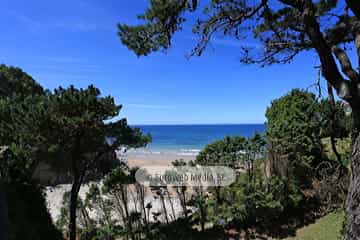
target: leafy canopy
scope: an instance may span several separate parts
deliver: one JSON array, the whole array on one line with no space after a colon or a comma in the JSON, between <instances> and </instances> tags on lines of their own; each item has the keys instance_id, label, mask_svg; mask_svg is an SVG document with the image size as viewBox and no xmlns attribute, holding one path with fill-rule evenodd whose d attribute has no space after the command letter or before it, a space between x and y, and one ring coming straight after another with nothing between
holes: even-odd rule
<instances>
[{"instance_id":1,"label":"leafy canopy","mask_svg":"<svg viewBox=\"0 0 360 240\"><path fill-rule=\"evenodd\" d=\"M30 76L19 68L5 66L0 64L0 146L4 146L6 150L5 154L1 157L0 166L2 170L2 180L13 182L27 182L31 181L31 175L37 164L36 159L42 158L40 157L42 138L38 130L43 126L46 120L46 109L44 105L39 103L46 101L48 93Z\"/></svg>"},{"instance_id":2,"label":"leafy canopy","mask_svg":"<svg viewBox=\"0 0 360 240\"><path fill-rule=\"evenodd\" d=\"M240 163L243 154L246 146L246 138L240 137L225 137L224 139L216 141L207 145L196 157L196 163L203 165L221 165L234 167Z\"/></svg>"},{"instance_id":3,"label":"leafy canopy","mask_svg":"<svg viewBox=\"0 0 360 240\"><path fill-rule=\"evenodd\" d=\"M108 154L122 147L134 147L143 146L148 141L147 137L142 135L139 129L134 129L127 125L126 119L113 120L119 113L121 109L121 105L116 105L113 98L109 96L105 97L101 97L99 89L91 86L85 89L77 89L72 86L67 89L60 88L55 90L54 94L50 98L50 105L48 110L49 116L47 129L42 131L45 137L51 145L48 145L50 153L54 153L64 161L55 161L52 165L59 163L60 167L70 168L73 161L77 161L80 166L87 166L94 170L100 167L104 167L103 161L98 161ZM77 159L73 158L77 155Z\"/></svg>"},{"instance_id":4,"label":"leafy canopy","mask_svg":"<svg viewBox=\"0 0 360 240\"><path fill-rule=\"evenodd\" d=\"M39 95L44 94L44 89L30 76L19 68L13 67L9 67L5 65L1 64L0 67L0 97L11 97L16 95L20 96Z\"/></svg>"},{"instance_id":5,"label":"leafy canopy","mask_svg":"<svg viewBox=\"0 0 360 240\"><path fill-rule=\"evenodd\" d=\"M266 112L267 123L266 138L269 145L270 154L273 161L273 170L279 174L286 175L301 184L310 180L309 176L314 168L323 158L321 138L321 127L319 110L319 106L314 94L296 89L282 97L273 101Z\"/></svg>"},{"instance_id":6,"label":"leafy canopy","mask_svg":"<svg viewBox=\"0 0 360 240\"><path fill-rule=\"evenodd\" d=\"M143 146L149 140L149 136L143 136L139 129L134 129L128 126L126 119L112 120L119 115L122 105L116 105L112 97L102 97L100 91L92 85L85 89L77 89L72 86L67 89L59 88L52 93L44 95L32 95L24 97L4 98L0 99L0 141L0 145L8 146L14 155L12 159L13 169L22 170L29 180L40 161L46 161L56 170L70 176L75 162L79 171L85 171L97 175L114 167L114 157L116 149Z\"/></svg>"}]
</instances>

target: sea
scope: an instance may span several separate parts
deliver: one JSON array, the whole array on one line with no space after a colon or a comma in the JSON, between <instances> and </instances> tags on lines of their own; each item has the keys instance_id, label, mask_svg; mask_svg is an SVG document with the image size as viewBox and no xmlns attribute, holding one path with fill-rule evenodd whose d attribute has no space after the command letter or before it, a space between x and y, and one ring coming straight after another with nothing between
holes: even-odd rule
<instances>
[{"instance_id":1,"label":"sea","mask_svg":"<svg viewBox=\"0 0 360 240\"><path fill-rule=\"evenodd\" d=\"M208 144L214 141L222 139L226 136L236 136L251 137L257 132L261 134L265 131L265 124L206 124L202 125L199 124L195 125L141 125L133 126L141 129L143 133L152 135L152 142L148 144L146 148L131 150L136 153L147 154L172 154L182 156L195 156Z\"/></svg>"}]
</instances>

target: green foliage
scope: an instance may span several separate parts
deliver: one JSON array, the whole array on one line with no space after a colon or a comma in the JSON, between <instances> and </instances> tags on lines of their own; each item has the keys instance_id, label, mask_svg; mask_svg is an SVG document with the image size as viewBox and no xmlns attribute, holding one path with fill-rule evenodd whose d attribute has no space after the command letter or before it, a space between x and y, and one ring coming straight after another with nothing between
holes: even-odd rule
<instances>
[{"instance_id":1,"label":"green foliage","mask_svg":"<svg viewBox=\"0 0 360 240\"><path fill-rule=\"evenodd\" d=\"M112 218L112 210L114 207L114 205L111 200L104 198L103 198L101 189L96 185L95 184L91 184L91 185L85 199L84 204L86 206L92 211L96 213L98 218L97 225L102 226L107 226L109 227L113 225L116 225L116 223Z\"/></svg>"},{"instance_id":2,"label":"green foliage","mask_svg":"<svg viewBox=\"0 0 360 240\"><path fill-rule=\"evenodd\" d=\"M0 66L0 83L4 85L3 89L13 89L17 94L3 94L0 103L0 145L8 146L1 152L0 173L1 180L10 183L31 183L34 169L44 159L57 170L74 178L73 191L64 195L60 218L57 224L62 229L67 228L71 219L69 205L76 208L81 235L88 239L104 239L111 240L121 237L136 239L206 239L209 228L223 230L225 226L236 223L243 227L267 227L287 217L292 211L300 208L305 201L304 194L300 191L305 187L309 187L313 176L314 167L324 158L321 138L328 136L345 137L349 135L348 121L341 106L337 102L334 128L328 128L331 112L327 101L318 102L313 94L295 89L285 96L273 102L266 114L268 119L266 138L273 162L271 175L264 177L263 164L259 159L265 156L265 142L259 134L255 134L252 138L228 137L210 144L201 151L193 164L210 165L224 165L245 170L246 174L240 173L235 183L228 187L195 188L189 201L187 201L186 188L175 188L182 206L184 218L176 219L175 215L169 221L164 203L166 198L171 199L167 188L162 186L153 189L162 200L167 224L149 222L144 205L139 211L128 208L135 195L140 202L144 197L144 190L137 185L134 177L137 168L131 169L124 165L117 167L117 161L113 161L116 149L143 146L150 140L150 136L143 136L139 129L130 128L125 119L113 120L120 112L122 106L116 105L112 97L102 97L99 90L91 85L85 89L77 89L72 86L66 89L60 88L51 93L45 92L27 75L18 69ZM16 188L19 193L8 190L8 199L15 195L17 199L10 204L10 224L13 235L11 239L32 239L36 234L57 240L60 235L54 228L46 211L44 199L37 188L29 185L29 190L20 184ZM139 27L136 35L150 30L158 35L149 43L148 35L144 37L139 56L170 45L170 34L176 31L183 20L181 17L173 19L164 16L168 14L181 14L183 10L196 8L196 1L160 1L164 5L156 5L160 2L153 0L151 9L141 18L154 20L156 26ZM103 189L93 184L85 199L80 199L77 195L83 182L95 178L105 176ZM119 26L124 41L133 41L131 48L138 49L137 42L132 40L132 35L123 35L135 29ZM27 229L23 221L38 217L37 214L42 216ZM168 33L156 32L167 25L171 27ZM122 219L113 218L114 209L120 213ZM187 206L192 206L195 211L188 216ZM182 161L177 161L173 164L180 167L187 164ZM21 236L22 227L28 231L28 236ZM89 212L96 212L97 218L91 218ZM223 1L213 1L213 7ZM32 198L23 197L23 191ZM34 214L33 209L43 209ZM75 197L76 205L70 204ZM134 183L135 190L129 188ZM47 226L45 230L38 227ZM151 204L145 208L151 209Z\"/></svg>"},{"instance_id":3,"label":"green foliage","mask_svg":"<svg viewBox=\"0 0 360 240\"><path fill-rule=\"evenodd\" d=\"M16 172L15 174L11 174L11 181L18 181L20 177L22 182L30 182L31 180L32 174L43 155L46 150L44 144L43 146L44 139L41 135L40 129L47 125L48 114L47 111L46 96L26 96L28 97L0 98L0 145L7 146L12 156L7 158L8 159L0 164L7 164L6 168L8 172ZM2 165L4 169L6 167Z\"/></svg>"},{"instance_id":4,"label":"green foliage","mask_svg":"<svg viewBox=\"0 0 360 240\"><path fill-rule=\"evenodd\" d=\"M350 162L352 151L352 145L351 138L349 137L341 139L336 139L336 146L337 150L342 158L342 161L344 166L348 166ZM326 153L328 159L335 161L336 159L336 157L331 147L330 138L323 138L322 141L324 146L324 150Z\"/></svg>"},{"instance_id":5,"label":"green foliage","mask_svg":"<svg viewBox=\"0 0 360 240\"><path fill-rule=\"evenodd\" d=\"M275 199L272 192L267 192L263 191L263 189L250 186L245 188L244 192L245 198L244 197L245 212L247 217L246 220L247 224L253 225L260 224L264 226L268 225L275 219L277 219L284 209L281 203L278 199Z\"/></svg>"},{"instance_id":6,"label":"green foliage","mask_svg":"<svg viewBox=\"0 0 360 240\"><path fill-rule=\"evenodd\" d=\"M131 211L129 205L130 201L129 197L130 193L129 185L134 183L134 177L132 173L135 173L129 169L127 165L123 165L113 170L104 178L102 191L110 197L110 199L113 199L114 207L121 217L121 221L124 225L124 232L125 236L129 237L133 240L135 240L135 234L137 230L134 226L136 221L139 220Z\"/></svg>"},{"instance_id":7,"label":"green foliage","mask_svg":"<svg viewBox=\"0 0 360 240\"><path fill-rule=\"evenodd\" d=\"M0 178L3 183L16 183L14 182L23 183L30 182L31 180L31 175L26 167L27 163L26 159L22 158L16 157L10 149L6 146L7 147L2 147L1 151L0 160Z\"/></svg>"},{"instance_id":8,"label":"green foliage","mask_svg":"<svg viewBox=\"0 0 360 240\"><path fill-rule=\"evenodd\" d=\"M189 219L179 219L176 221L172 222L169 224L163 224L153 225L152 228L150 235L147 239L152 240L169 240L174 239L185 240L206 239L203 233L201 236L197 231L192 228L192 226L188 220Z\"/></svg>"},{"instance_id":9,"label":"green foliage","mask_svg":"<svg viewBox=\"0 0 360 240\"><path fill-rule=\"evenodd\" d=\"M209 1L200 5L198 0L181 0L177 1L151 0L148 7L138 18L141 23L133 26L118 24L118 33L123 44L139 56L146 56L153 52L170 49L171 41L175 33L183 29L184 23L188 18L193 32L197 37L196 45L193 49L191 55L201 55L213 38L220 35L247 43L242 39L257 40L264 47L260 48L253 48L243 45L241 59L242 63L258 63L262 65L268 65L276 63L288 63L299 53L313 48L315 44L309 38L308 33L304 27L298 28L304 24L304 19L298 17L302 10L301 4L294 4L286 2L276 3L269 3L265 1L256 1L252 2L244 1L223 0ZM320 22L327 36L326 41L330 43L339 43L348 41L350 36L343 32L339 32L335 25L339 21L336 14L339 9L338 1L312 1L306 7L310 9L316 21ZM342 16L341 21L349 20L349 16ZM328 18L332 18L331 25Z\"/></svg>"},{"instance_id":10,"label":"green foliage","mask_svg":"<svg viewBox=\"0 0 360 240\"><path fill-rule=\"evenodd\" d=\"M198 210L191 216L195 223L201 224L201 220L205 220L209 226L222 228L227 225L235 223L243 228L251 227L266 228L286 218L287 214L295 209L299 209L304 201L304 196L299 187L292 181L284 177L277 175L266 177L264 175L264 164L259 162L264 154L264 147L265 142L259 134L256 134L252 137L247 139L239 137L232 138L228 137L223 140L214 142L210 144L200 153L196 162L202 164L226 165L230 161L232 166L242 164L245 170L240 172L235 183L227 187L223 187L219 188L215 187L208 188L210 195L205 194L199 190L193 195L192 200L188 204Z\"/></svg>"},{"instance_id":11,"label":"green foliage","mask_svg":"<svg viewBox=\"0 0 360 240\"><path fill-rule=\"evenodd\" d=\"M42 106L36 104L47 95L42 87L33 79L19 68L9 67L0 64L0 144L1 148L0 161L0 180L1 190L5 197L5 203L8 211L6 214L9 230L3 229L1 230L9 233L9 240L28 239L62 239L62 235L54 226L47 210L46 202L41 189L32 182L32 173L33 169L36 164L36 159L40 150L35 148L30 144L39 142L39 136L36 131L38 124L42 121L41 116Z\"/></svg>"},{"instance_id":12,"label":"green foliage","mask_svg":"<svg viewBox=\"0 0 360 240\"><path fill-rule=\"evenodd\" d=\"M334 109L332 109L328 100L322 100L319 104L319 109L321 125L321 137L323 138L333 136L336 138L344 138L349 137L352 127L351 125L352 121L351 117L345 113L343 104L339 101L335 103Z\"/></svg>"},{"instance_id":13,"label":"green foliage","mask_svg":"<svg viewBox=\"0 0 360 240\"><path fill-rule=\"evenodd\" d=\"M21 97L33 95L40 95L44 94L44 90L33 78L19 68L13 67L9 67L5 65L1 64L0 67L0 98L17 96Z\"/></svg>"},{"instance_id":14,"label":"green foliage","mask_svg":"<svg viewBox=\"0 0 360 240\"><path fill-rule=\"evenodd\" d=\"M114 205L112 201L104 196L99 187L92 183L86 195L85 199L78 198L77 205L78 203L77 210L79 218L79 232L82 238L94 240L113 240L120 236L124 236L125 232L124 227L120 226L118 222L112 217ZM63 196L62 206L60 210L60 214L56 223L57 227L63 231L66 231L69 223L69 212L70 196L71 198L70 192L65 192ZM95 213L96 217L89 217L94 216Z\"/></svg>"},{"instance_id":15,"label":"green foliage","mask_svg":"<svg viewBox=\"0 0 360 240\"><path fill-rule=\"evenodd\" d=\"M72 86L66 89L62 88L55 89L53 93L43 91L41 87L29 76L17 68L8 68L2 65L0 69L1 84L0 113L0 146L7 146L8 151L0 163L1 174L7 182L23 182L32 183L34 171L40 162L47 163L57 172L73 180L70 209L78 208L83 202L76 203L78 199L77 195L83 182L92 179L101 177L118 165L115 150L143 146L150 140L150 136L143 136L139 129L129 127L125 119L112 119L118 116L121 109L121 105L116 105L112 97L103 97L98 89L92 86L85 89L77 89ZM86 216L82 216L84 221L88 224ZM74 222L74 213L70 221ZM74 229L72 229L72 236L74 236Z\"/></svg>"},{"instance_id":16,"label":"green foliage","mask_svg":"<svg viewBox=\"0 0 360 240\"><path fill-rule=\"evenodd\" d=\"M319 119L319 108L315 96L311 93L295 89L286 95L272 102L271 106L266 110L267 123L266 138L269 145L269 150L272 160L272 167L273 174L283 175L295 181L301 186L305 187L311 185L311 178L313 174L313 170L324 157L320 134L321 125Z\"/></svg>"},{"instance_id":17,"label":"green foliage","mask_svg":"<svg viewBox=\"0 0 360 240\"><path fill-rule=\"evenodd\" d=\"M35 160L39 158L40 148L34 147L41 139L37 131L38 127L47 120L44 118L46 110L44 106L40 104L47 94L39 84L30 76L19 68L5 66L0 64L0 146L7 146L8 151L0 163L4 178L1 179L10 182L30 182L32 173L38 162ZM5 177L5 171L8 176Z\"/></svg>"},{"instance_id":18,"label":"green foliage","mask_svg":"<svg viewBox=\"0 0 360 240\"><path fill-rule=\"evenodd\" d=\"M118 24L119 34L123 43L128 46L128 48L134 51L138 56L147 55L151 52L169 48L170 46L171 35L178 30L181 30L181 23L185 20L181 15L184 10L196 8L196 0L191 1L187 0L176 1L158 0L150 0L150 8L142 15L137 16L139 19L152 21L149 23L132 27L122 24Z\"/></svg>"},{"instance_id":19,"label":"green foliage","mask_svg":"<svg viewBox=\"0 0 360 240\"><path fill-rule=\"evenodd\" d=\"M69 230L71 238L75 238L76 224L76 210L79 191L83 182L90 179L102 177L116 167L119 163L115 151L121 148L139 147L144 145L149 141L149 136L143 136L139 129L134 129L128 126L126 119L113 120L114 117L118 116L121 106L116 105L112 97L101 97L100 92L97 88L90 86L86 89L77 89L72 86L67 89L60 88L55 90L54 94L50 98L50 102L48 111L49 115L46 127L39 130L46 141L42 144L47 147L48 155L48 163L59 171L70 174L73 179L70 204L70 228Z\"/></svg>"},{"instance_id":20,"label":"green foliage","mask_svg":"<svg viewBox=\"0 0 360 240\"><path fill-rule=\"evenodd\" d=\"M216 141L207 145L196 157L196 163L202 165L206 165L210 166L215 165L221 165L235 167L241 162L241 154L245 149L246 139L242 137L226 137L222 140Z\"/></svg>"},{"instance_id":21,"label":"green foliage","mask_svg":"<svg viewBox=\"0 0 360 240\"><path fill-rule=\"evenodd\" d=\"M239 136L233 137L226 137L222 139L209 144L197 155L195 163L197 164L210 166L217 165L228 166L236 168L244 164L252 159L255 160L255 158L260 156L263 152L264 146L264 141L260 135L256 133L252 138L247 139Z\"/></svg>"},{"instance_id":22,"label":"green foliage","mask_svg":"<svg viewBox=\"0 0 360 240\"><path fill-rule=\"evenodd\" d=\"M122 226L116 225L109 225L111 226L96 227L91 233L91 240L113 240L117 239L118 236L124 236L125 234L124 228ZM86 233L87 232L83 233L86 234Z\"/></svg>"},{"instance_id":23,"label":"green foliage","mask_svg":"<svg viewBox=\"0 0 360 240\"><path fill-rule=\"evenodd\" d=\"M247 224L255 225L266 227L277 221L288 211L290 211L298 207L303 200L303 196L299 189L285 178L277 177L273 177L269 179L267 184L259 182L248 184L244 186L244 202L247 219L246 218Z\"/></svg>"},{"instance_id":24,"label":"green foliage","mask_svg":"<svg viewBox=\"0 0 360 240\"><path fill-rule=\"evenodd\" d=\"M115 104L113 97L101 97L100 92L97 88L90 86L86 89L77 89L72 86L67 89L56 89L54 95L51 96L49 109L48 128L42 130L46 139L49 152L53 157L49 163L59 169L67 171L73 167L73 161L77 161L79 170L84 169L90 170L90 165L93 173L107 171L114 167L106 161L110 158L105 156L112 153L117 149L121 147L135 147L142 146L147 142L148 138L141 135L140 129L133 129L128 126L126 119L122 119L115 121L109 121L118 115L122 106Z\"/></svg>"},{"instance_id":25,"label":"green foliage","mask_svg":"<svg viewBox=\"0 0 360 240\"><path fill-rule=\"evenodd\" d=\"M67 206L69 205L70 197L70 192L65 192L63 195L62 203L62 207L60 209L60 216L59 214L58 219L56 222L57 227L62 230L65 230L67 227L69 223L69 210Z\"/></svg>"},{"instance_id":26,"label":"green foliage","mask_svg":"<svg viewBox=\"0 0 360 240\"><path fill-rule=\"evenodd\" d=\"M235 223L242 228L254 227L267 229L275 223L281 221L295 209L299 209L304 202L304 198L298 187L290 182L286 178L274 177L265 180L258 171L249 182L248 174L239 174L237 181L230 186L221 188L221 193L223 201L219 204L213 198L209 200L209 218L213 225L226 225Z\"/></svg>"},{"instance_id":27,"label":"green foliage","mask_svg":"<svg viewBox=\"0 0 360 240\"><path fill-rule=\"evenodd\" d=\"M40 160L46 159L51 166L60 171L67 172L71 169L75 151L78 156L77 160L81 170L85 167L92 170L95 174L112 167L108 157L103 157L121 147L135 147L142 146L149 140L149 136L142 136L140 130L131 128L127 124L126 118L115 121L109 121L118 115L121 107L115 104L112 97L100 97L100 91L91 85L86 89L77 89L73 87L66 89L59 88L55 90L54 94L43 96L28 96L23 99L17 98L0 100L0 115L2 120L0 124L0 145L8 145L15 155L26 160L30 172L34 170Z\"/></svg>"},{"instance_id":28,"label":"green foliage","mask_svg":"<svg viewBox=\"0 0 360 240\"><path fill-rule=\"evenodd\" d=\"M104 192L115 192L120 190L124 187L133 182L128 171L127 167L123 166L122 166L113 170L105 177L104 182L103 188Z\"/></svg>"},{"instance_id":29,"label":"green foliage","mask_svg":"<svg viewBox=\"0 0 360 240\"><path fill-rule=\"evenodd\" d=\"M120 147L135 147L142 146L149 140L149 136L142 136L139 130L128 127L126 119L122 119L110 122L109 120L118 115L121 106L116 105L112 97L100 97L100 91L92 86L86 89L76 89L72 87L66 89L58 88L52 95L30 96L22 98L16 97L9 99L0 99L0 115L2 120L0 124L0 145L4 145L9 147L16 159L14 168L22 170L26 176L30 178L38 163L45 160L55 169L66 174L72 169L73 158L77 161L79 171L86 171L91 170L88 175L97 176L114 167L115 162L111 160L111 154Z\"/></svg>"},{"instance_id":30,"label":"green foliage","mask_svg":"<svg viewBox=\"0 0 360 240\"><path fill-rule=\"evenodd\" d=\"M241 137L226 137L222 140L216 141L207 145L197 156L195 163L206 166L215 166L213 165L227 166L238 169L242 168L247 171L249 180L254 176L254 163L259 156L263 154L264 141L259 134L255 134L254 137L248 139ZM199 223L204 232L205 223L208 222L212 225L217 225L221 223L225 224L237 218L237 217L242 218L241 210L244 208L242 204L239 210L238 205L233 203L236 194L228 190L228 187L210 187L206 189L214 195L210 199L201 187L195 189L196 194L194 194L188 204L196 208L197 210L193 215L194 220Z\"/></svg>"}]
</instances>

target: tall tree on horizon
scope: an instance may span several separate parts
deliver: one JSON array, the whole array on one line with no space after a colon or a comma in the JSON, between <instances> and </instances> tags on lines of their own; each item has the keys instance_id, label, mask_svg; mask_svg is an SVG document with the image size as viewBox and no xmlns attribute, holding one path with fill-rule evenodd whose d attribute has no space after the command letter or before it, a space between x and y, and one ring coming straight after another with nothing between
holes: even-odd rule
<instances>
[{"instance_id":1,"label":"tall tree on horizon","mask_svg":"<svg viewBox=\"0 0 360 240\"><path fill-rule=\"evenodd\" d=\"M119 35L123 44L140 56L144 56L156 51L169 49L173 35L181 30L186 19L192 13L197 19L193 31L199 38L191 54L200 56L213 38L220 34L240 41L245 39L258 41L264 48L250 48L246 46L241 48L241 61L246 64L258 64L262 66L276 64L289 63L300 53L306 51L312 51L316 53L321 64L322 73L324 77L336 91L339 97L351 105L354 124L353 128L356 139L351 163L352 174L348 197L346 203L347 219L344 235L344 240L355 239L360 239L360 197L360 163L360 137L358 137L360 129L360 69L360 1L356 0L339 1L335 0L277 0L273 1L267 0L248 1L244 0L212 0L200 5L198 0L149 0L149 7L138 17L144 23L134 26L130 26L123 24L118 25ZM348 46L352 46L356 49L357 59L354 67L349 54ZM198 9L202 9L204 14L198 14Z\"/></svg>"}]
</instances>

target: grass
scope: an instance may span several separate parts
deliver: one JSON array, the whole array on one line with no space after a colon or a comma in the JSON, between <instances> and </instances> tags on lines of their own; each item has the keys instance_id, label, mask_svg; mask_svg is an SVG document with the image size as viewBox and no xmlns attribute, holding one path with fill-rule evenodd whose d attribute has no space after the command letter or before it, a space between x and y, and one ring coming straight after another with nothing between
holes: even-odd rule
<instances>
[{"instance_id":1,"label":"grass","mask_svg":"<svg viewBox=\"0 0 360 240\"><path fill-rule=\"evenodd\" d=\"M341 239L341 231L344 219L344 212L339 210L335 212L331 213L320 219L313 224L304 227L298 230L295 237L287 238L287 240L336 240Z\"/></svg>"}]
</instances>

